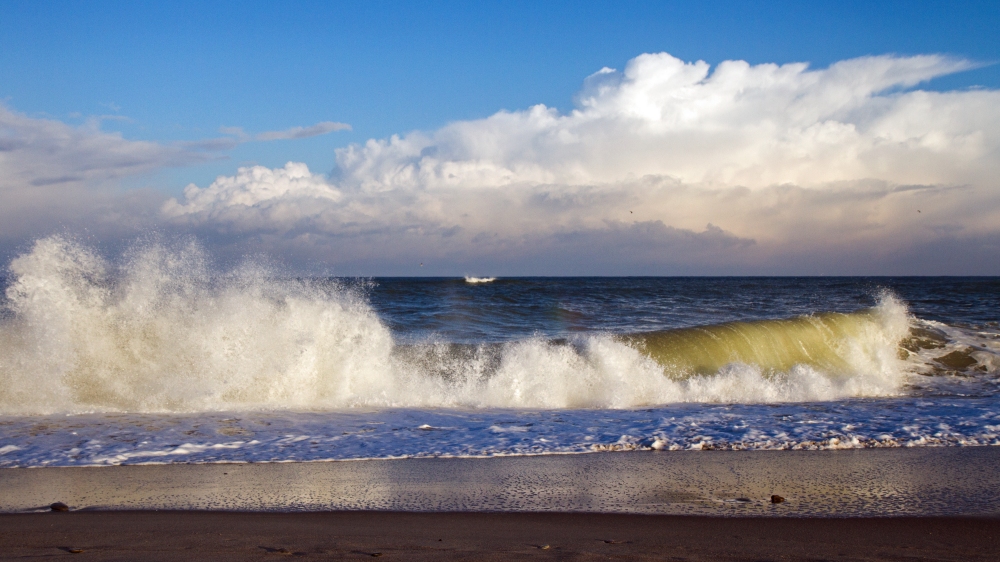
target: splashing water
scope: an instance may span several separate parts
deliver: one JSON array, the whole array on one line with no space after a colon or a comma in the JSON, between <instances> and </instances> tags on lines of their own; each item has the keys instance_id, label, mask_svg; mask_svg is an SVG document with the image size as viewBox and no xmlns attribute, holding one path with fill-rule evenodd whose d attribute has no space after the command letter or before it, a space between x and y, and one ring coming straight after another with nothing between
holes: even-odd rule
<instances>
[{"instance_id":1,"label":"splashing water","mask_svg":"<svg viewBox=\"0 0 1000 562\"><path fill-rule=\"evenodd\" d=\"M104 260L92 250L61 236L37 240L32 250L11 262L6 315L0 327L0 415L64 412L193 412L239 410L327 410L360 406L439 407L622 408L678 402L770 402L830 400L844 397L898 395L906 378L906 364L899 356L899 344L908 334L911 321L903 304L886 294L875 308L850 314L825 314L791 319L737 323L632 335L588 334L564 340L533 338L497 344L399 343L359 290L331 280L284 280L265 267L248 264L222 275L212 275L206 254L194 243L177 248L151 244L131 250L119 266Z\"/></svg>"}]
</instances>

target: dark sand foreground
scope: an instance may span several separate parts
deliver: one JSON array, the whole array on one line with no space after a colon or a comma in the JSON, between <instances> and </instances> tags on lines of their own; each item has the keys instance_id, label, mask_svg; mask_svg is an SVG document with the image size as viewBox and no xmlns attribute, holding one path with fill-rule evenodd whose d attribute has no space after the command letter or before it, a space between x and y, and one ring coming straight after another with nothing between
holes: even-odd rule
<instances>
[{"instance_id":1,"label":"dark sand foreground","mask_svg":"<svg viewBox=\"0 0 1000 562\"><path fill-rule=\"evenodd\" d=\"M0 559L25 559L67 556L98 560L269 560L283 557L508 560L520 558L706 560L1000 560L1000 446L836 451L728 451L612 453L476 459L417 459L335 462L0 469L0 538ZM52 502L69 504L68 514L47 511ZM779 495L785 500L774 504L770 496Z\"/></svg>"},{"instance_id":2,"label":"dark sand foreground","mask_svg":"<svg viewBox=\"0 0 1000 562\"><path fill-rule=\"evenodd\" d=\"M278 560L284 558L328 559L443 560L507 560L530 559L577 560L1000 560L1000 519L964 518L726 518L609 514L425 513L370 512L282 513L161 512L80 512L0 515L0 560L70 557L74 560Z\"/></svg>"}]
</instances>

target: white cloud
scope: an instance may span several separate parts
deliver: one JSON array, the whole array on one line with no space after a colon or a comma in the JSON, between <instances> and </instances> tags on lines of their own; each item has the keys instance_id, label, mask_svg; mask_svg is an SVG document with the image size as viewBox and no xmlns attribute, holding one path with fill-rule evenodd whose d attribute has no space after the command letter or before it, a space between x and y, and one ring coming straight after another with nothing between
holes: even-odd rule
<instances>
[{"instance_id":1,"label":"white cloud","mask_svg":"<svg viewBox=\"0 0 1000 562\"><path fill-rule=\"evenodd\" d=\"M207 188L201 189L192 184L184 188L185 204L180 206L175 199L168 200L163 207L163 213L170 218L196 217L205 221L234 221L272 228L288 218L298 221L326 203L335 204L343 196L321 176L311 174L306 165L299 163L289 163L283 168L271 169L261 166L242 168L232 177L221 176Z\"/></svg>"},{"instance_id":2,"label":"white cloud","mask_svg":"<svg viewBox=\"0 0 1000 562\"><path fill-rule=\"evenodd\" d=\"M928 272L952 259L920 249L965 247L970 255L964 271L986 271L973 255L1000 240L1000 194L996 180L1000 158L1000 91L929 92L911 88L935 77L971 68L970 62L935 55L911 57L862 57L813 71L805 64L755 65L729 60L712 69L705 62L685 63L662 52L637 56L620 72L605 68L586 79L575 110L565 114L541 105L476 120L455 122L433 132L415 132L337 150L337 166L330 178L312 174L301 163L274 170L250 167L203 188L188 186L183 202L169 201L162 210L174 222L211 228L230 236L257 236L261 243L293 254L345 264L408 263L415 254L452 264L489 262L525 273L566 271L567 260L604 267L602 274L634 271L867 273Z\"/></svg>"},{"instance_id":3,"label":"white cloud","mask_svg":"<svg viewBox=\"0 0 1000 562\"><path fill-rule=\"evenodd\" d=\"M973 180L966 166L973 160L982 164L997 148L997 93L988 91L942 93L896 91L934 77L968 68L968 62L936 56L908 57L868 57L840 62L824 70L809 70L805 64L752 66L742 61L724 61L712 73L707 62L686 63L663 53L642 55L629 62L622 73L605 68L587 79L576 110L564 115L541 105L519 112L500 112L486 119L454 123L430 134L417 133L352 147L339 153L340 180L375 189L405 185L486 187L523 182L571 184L612 182L647 175L666 175L686 182L755 187L786 183L808 186L829 182L871 178L903 183Z\"/></svg>"}]
</instances>

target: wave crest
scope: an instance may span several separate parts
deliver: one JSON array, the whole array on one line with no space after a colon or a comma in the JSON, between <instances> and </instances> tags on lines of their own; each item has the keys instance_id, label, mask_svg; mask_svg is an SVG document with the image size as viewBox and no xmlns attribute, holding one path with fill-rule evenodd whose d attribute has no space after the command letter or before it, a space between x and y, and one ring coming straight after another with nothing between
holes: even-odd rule
<instances>
[{"instance_id":1,"label":"wave crest","mask_svg":"<svg viewBox=\"0 0 1000 562\"><path fill-rule=\"evenodd\" d=\"M908 334L909 319L904 304L886 295L875 309L851 314L714 326L626 337L598 334L561 342L532 339L496 345L398 344L361 294L334 281L281 280L265 267L249 264L221 276L212 276L205 253L195 243L172 247L152 243L131 251L117 267L92 250L61 236L38 240L30 251L11 262L12 282L6 291L8 314L0 325L0 415L64 412L182 412L269 409L323 410L358 406L457 407L624 408L675 402L767 402L823 400L899 393L905 373L897 345Z\"/></svg>"}]
</instances>

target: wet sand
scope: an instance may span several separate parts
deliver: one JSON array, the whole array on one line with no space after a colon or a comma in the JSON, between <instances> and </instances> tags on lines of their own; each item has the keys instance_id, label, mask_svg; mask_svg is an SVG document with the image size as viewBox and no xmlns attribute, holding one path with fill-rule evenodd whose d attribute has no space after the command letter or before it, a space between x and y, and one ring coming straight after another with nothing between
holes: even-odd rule
<instances>
[{"instance_id":1,"label":"wet sand","mask_svg":"<svg viewBox=\"0 0 1000 562\"><path fill-rule=\"evenodd\" d=\"M490 511L619 513L716 516L841 517L904 516L1000 516L1000 447L917 448L826 451L722 451L636 452L489 458L440 458L299 463L142 465L138 466L0 469L0 512L30 512L61 501L75 510L339 511L346 510L460 512ZM786 501L772 504L771 495L781 495Z\"/></svg>"},{"instance_id":2,"label":"wet sand","mask_svg":"<svg viewBox=\"0 0 1000 562\"><path fill-rule=\"evenodd\" d=\"M329 559L442 560L507 560L530 559L577 560L992 560L1000 559L1000 520L969 518L879 518L875 519L759 518L722 518L609 514L521 513L405 513L381 512L282 513L158 512L79 512L0 515L0 559L28 559L70 556L75 560L276 560L284 558Z\"/></svg>"}]
</instances>

